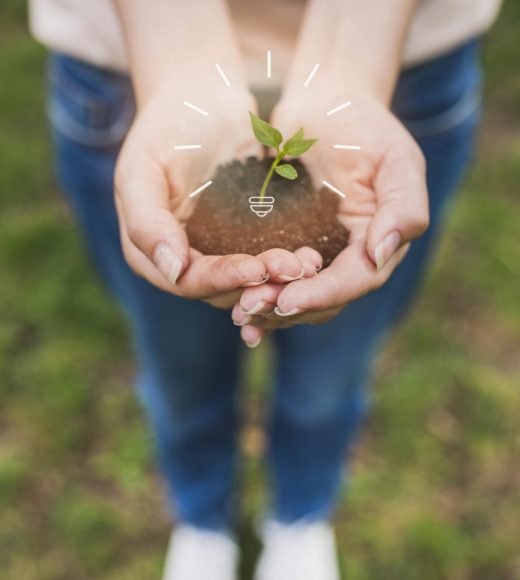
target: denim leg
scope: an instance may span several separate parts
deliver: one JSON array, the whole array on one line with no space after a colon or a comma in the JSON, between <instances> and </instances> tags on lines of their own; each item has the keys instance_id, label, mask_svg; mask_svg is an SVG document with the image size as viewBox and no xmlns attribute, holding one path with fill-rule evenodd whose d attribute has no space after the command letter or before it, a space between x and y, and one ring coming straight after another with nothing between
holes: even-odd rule
<instances>
[{"instance_id":1,"label":"denim leg","mask_svg":"<svg viewBox=\"0 0 520 580\"><path fill-rule=\"evenodd\" d=\"M51 84L49 110L53 131L58 178L72 205L95 263L105 282L122 305L132 328L140 368L138 386L139 396L148 414L157 444L161 466L166 478L170 497L178 518L198 527L220 529L229 527L232 517L232 495L236 450L235 440L236 424L235 394L240 344L239 330L230 323L229 313L215 309L201 302L181 299L159 290L134 274L127 265L122 254L113 199L113 173L121 141L132 117L133 98L128 78L66 57L55 56L51 63Z\"/></svg>"},{"instance_id":2,"label":"denim leg","mask_svg":"<svg viewBox=\"0 0 520 580\"><path fill-rule=\"evenodd\" d=\"M329 517L333 509L345 464L345 455L358 432L368 408L370 375L372 363L390 330L405 313L418 289L442 225L442 218L471 159L479 115L479 72L476 43L469 43L452 54L402 74L393 108L418 141L427 159L430 200L431 226L425 235L413 244L406 258L383 287L355 302L329 323L317 326L304 325L277 332L275 338L278 349L277 373L270 429L269 459L274 482L273 517L286 522Z\"/></svg>"}]
</instances>

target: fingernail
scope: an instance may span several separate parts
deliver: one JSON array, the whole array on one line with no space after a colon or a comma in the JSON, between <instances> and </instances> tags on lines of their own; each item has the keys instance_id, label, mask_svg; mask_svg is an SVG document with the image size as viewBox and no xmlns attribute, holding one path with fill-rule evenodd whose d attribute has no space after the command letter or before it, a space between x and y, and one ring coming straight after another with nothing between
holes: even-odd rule
<instances>
[{"instance_id":1,"label":"fingernail","mask_svg":"<svg viewBox=\"0 0 520 580\"><path fill-rule=\"evenodd\" d=\"M375 248L375 260L377 269L381 270L401 244L401 236L397 231L393 231L386 236Z\"/></svg>"},{"instance_id":2,"label":"fingernail","mask_svg":"<svg viewBox=\"0 0 520 580\"><path fill-rule=\"evenodd\" d=\"M261 342L262 339L260 337L257 341L253 342L246 342L247 347L252 349L257 347Z\"/></svg>"},{"instance_id":3,"label":"fingernail","mask_svg":"<svg viewBox=\"0 0 520 580\"><path fill-rule=\"evenodd\" d=\"M249 287L262 285L263 284L269 280L270 276L268 273L267 273L262 276L262 280L258 282L251 282L244 284L244 286Z\"/></svg>"},{"instance_id":4,"label":"fingernail","mask_svg":"<svg viewBox=\"0 0 520 580\"><path fill-rule=\"evenodd\" d=\"M299 275L295 277L283 274L278 274L278 278L284 281L288 281L288 282L297 280L302 278L303 277L305 272L303 266L302 269Z\"/></svg>"},{"instance_id":5,"label":"fingernail","mask_svg":"<svg viewBox=\"0 0 520 580\"><path fill-rule=\"evenodd\" d=\"M237 322L233 320L233 324L236 326L240 326L238 327L244 326L250 323L251 321L251 316L246 316L241 322Z\"/></svg>"},{"instance_id":6,"label":"fingernail","mask_svg":"<svg viewBox=\"0 0 520 580\"><path fill-rule=\"evenodd\" d=\"M261 300L261 301L257 302L253 307L248 310L247 310L241 305L239 305L240 310L245 314L252 315L256 314L261 310L263 309L266 304L266 302Z\"/></svg>"},{"instance_id":7,"label":"fingernail","mask_svg":"<svg viewBox=\"0 0 520 580\"><path fill-rule=\"evenodd\" d=\"M157 247L154 253L153 260L154 264L161 273L171 284L175 284L179 276L182 266L181 260L179 259L168 245L164 243L160 243Z\"/></svg>"},{"instance_id":8,"label":"fingernail","mask_svg":"<svg viewBox=\"0 0 520 580\"><path fill-rule=\"evenodd\" d=\"M277 305L274 310L275 314L279 316L285 317L292 316L300 312L300 309L296 308L294 308L291 310L287 312L281 312Z\"/></svg>"}]
</instances>

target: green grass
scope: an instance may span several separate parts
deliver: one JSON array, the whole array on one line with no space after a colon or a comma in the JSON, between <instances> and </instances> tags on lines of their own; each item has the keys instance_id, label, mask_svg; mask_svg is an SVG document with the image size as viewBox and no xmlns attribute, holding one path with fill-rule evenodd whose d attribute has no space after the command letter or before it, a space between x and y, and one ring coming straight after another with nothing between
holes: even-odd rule
<instances>
[{"instance_id":1,"label":"green grass","mask_svg":"<svg viewBox=\"0 0 520 580\"><path fill-rule=\"evenodd\" d=\"M355 474L337 519L343 567L349 580L515 580L520 578L520 472L518 461L520 446L520 356L519 276L520 246L518 242L520 178L520 88L517 53L520 5L510 0L486 47L488 111L477 164L449 220L447 233L424 292L411 318L390 343L379 363L375 407L367 432L355 457ZM132 391L132 365L125 324L99 286L86 259L74 223L53 182L50 151L45 134L43 79L44 51L27 36L22 1L4 0L0 9L0 571L6 580L137 580L158 578L169 530L162 485L153 460L149 436ZM259 458L263 440L259 427L266 388L268 352L256 352L249 367L248 396L249 425L243 435L245 514L240 530L245 553L244 578L248 577L257 548L249 523L265 503L264 476Z\"/></svg>"}]
</instances>

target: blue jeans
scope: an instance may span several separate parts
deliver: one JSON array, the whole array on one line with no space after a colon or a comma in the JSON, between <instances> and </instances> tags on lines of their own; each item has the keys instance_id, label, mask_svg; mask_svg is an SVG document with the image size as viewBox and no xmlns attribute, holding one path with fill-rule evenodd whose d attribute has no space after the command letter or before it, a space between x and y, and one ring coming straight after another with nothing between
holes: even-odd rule
<instances>
[{"instance_id":1,"label":"blue jeans","mask_svg":"<svg viewBox=\"0 0 520 580\"><path fill-rule=\"evenodd\" d=\"M138 392L148 414L156 439L160 462L178 519L210 530L230 527L234 511L233 491L237 454L237 389L239 362L243 350L238 330L231 322L230 313L164 293L132 273L121 253L113 194L113 174L118 152L134 115L134 102L129 78L55 53L51 58L49 107L59 179L73 207L101 276L126 312L134 336L139 365ZM371 366L386 336L406 311L416 293L437 238L444 213L471 158L480 108L480 75L478 41L471 41L443 57L401 73L392 108L418 141L427 159L432 224L426 234L414 244L401 266L382 288L358 300L326 325L303 325L272 334L276 354L269 432L268 460L273 486L272 515L283 522L324 518L331 514L343 474L346 455L368 410Z\"/></svg>"}]
</instances>

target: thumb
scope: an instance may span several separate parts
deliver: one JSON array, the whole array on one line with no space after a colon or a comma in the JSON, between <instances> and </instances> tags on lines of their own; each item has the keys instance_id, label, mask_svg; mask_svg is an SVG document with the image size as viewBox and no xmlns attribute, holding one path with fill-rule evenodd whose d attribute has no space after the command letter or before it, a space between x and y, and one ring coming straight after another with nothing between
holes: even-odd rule
<instances>
[{"instance_id":1,"label":"thumb","mask_svg":"<svg viewBox=\"0 0 520 580\"><path fill-rule=\"evenodd\" d=\"M429 224L429 209L427 188L423 164L419 160L416 164L409 155L406 159L402 158L387 159L383 163L374 183L377 199L378 208L369 225L367 233L366 248L368 255L378 269L382 268L400 247L420 237L425 231Z\"/></svg>"},{"instance_id":2,"label":"thumb","mask_svg":"<svg viewBox=\"0 0 520 580\"><path fill-rule=\"evenodd\" d=\"M189 264L189 245L186 233L171 211L169 201L169 186L165 175L161 168L144 164L140 164L126 171L119 169L116 173L115 195L121 230L125 232L123 250L127 261L134 271L156 285L164 286L164 281L174 284Z\"/></svg>"}]
</instances>

